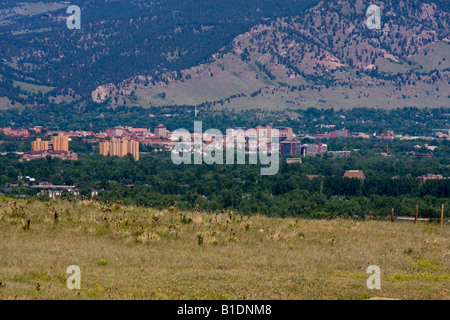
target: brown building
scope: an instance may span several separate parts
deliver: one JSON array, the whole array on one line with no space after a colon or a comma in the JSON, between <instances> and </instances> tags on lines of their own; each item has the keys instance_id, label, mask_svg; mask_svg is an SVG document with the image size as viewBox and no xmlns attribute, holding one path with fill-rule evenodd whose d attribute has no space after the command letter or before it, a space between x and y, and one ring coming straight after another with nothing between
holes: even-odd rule
<instances>
[{"instance_id":1,"label":"brown building","mask_svg":"<svg viewBox=\"0 0 450 320\"><path fill-rule=\"evenodd\" d=\"M42 139L41 138L37 138L36 141L32 141L31 144L31 151L42 151L49 150L49 142L47 141L42 141Z\"/></svg>"},{"instance_id":2,"label":"brown building","mask_svg":"<svg viewBox=\"0 0 450 320\"><path fill-rule=\"evenodd\" d=\"M99 151L101 155L108 156L116 156L123 157L130 153L134 156L135 161L139 161L139 142L132 140L127 140L124 138L113 138L109 141L103 141L99 143Z\"/></svg>"},{"instance_id":3,"label":"brown building","mask_svg":"<svg viewBox=\"0 0 450 320\"><path fill-rule=\"evenodd\" d=\"M158 138L167 138L167 131L166 127L162 125L157 125L159 126L155 127L155 137Z\"/></svg>"},{"instance_id":4,"label":"brown building","mask_svg":"<svg viewBox=\"0 0 450 320\"><path fill-rule=\"evenodd\" d=\"M302 159L300 158L286 158L286 162L287 164L296 163L302 163Z\"/></svg>"},{"instance_id":5,"label":"brown building","mask_svg":"<svg viewBox=\"0 0 450 320\"><path fill-rule=\"evenodd\" d=\"M438 180L443 179L443 176L439 174L426 174L428 175L424 175L417 177L421 183L422 183L428 180Z\"/></svg>"},{"instance_id":6,"label":"brown building","mask_svg":"<svg viewBox=\"0 0 450 320\"><path fill-rule=\"evenodd\" d=\"M270 142L272 141L272 137L276 137L274 130L278 130L278 137L279 141L291 141L294 137L293 131L291 127L284 127L286 128L280 130L278 129L274 129L271 124L269 124L264 127L259 125L255 128L257 133L257 139L264 138L268 138L266 139Z\"/></svg>"},{"instance_id":7,"label":"brown building","mask_svg":"<svg viewBox=\"0 0 450 320\"><path fill-rule=\"evenodd\" d=\"M51 141L42 141L42 139L38 138L34 141L31 142L31 152L25 152L23 156L19 161L27 161L39 158L44 158L48 156L55 158L59 158L69 160L78 160L78 156L75 152L69 151L69 146L68 137L61 134L60 135L51 137Z\"/></svg>"},{"instance_id":8,"label":"brown building","mask_svg":"<svg viewBox=\"0 0 450 320\"><path fill-rule=\"evenodd\" d=\"M35 185L31 186L32 189L36 189L41 190L38 194L39 195L47 195L52 199L56 199L56 198L61 196L63 193L65 191L75 196L79 196L79 190L75 187L77 186L56 185L50 184L47 182L40 182L39 185ZM64 151L59 151L62 152Z\"/></svg>"},{"instance_id":9,"label":"brown building","mask_svg":"<svg viewBox=\"0 0 450 320\"><path fill-rule=\"evenodd\" d=\"M44 150L42 151L36 151L24 152L23 156L19 161L23 162L24 161L29 161L35 159L42 158L46 158L48 155L52 158L58 158L66 160L78 160L78 155L75 153L71 151L60 151L48 150Z\"/></svg>"},{"instance_id":10,"label":"brown building","mask_svg":"<svg viewBox=\"0 0 450 320\"><path fill-rule=\"evenodd\" d=\"M364 180L365 178L364 172L360 170L346 170L343 176L345 178L355 178L359 179Z\"/></svg>"},{"instance_id":11,"label":"brown building","mask_svg":"<svg viewBox=\"0 0 450 320\"><path fill-rule=\"evenodd\" d=\"M56 136L52 136L51 139L53 147L53 150L58 151L67 151L69 150L68 145L68 137L65 136L60 134L61 135Z\"/></svg>"},{"instance_id":12,"label":"brown building","mask_svg":"<svg viewBox=\"0 0 450 320\"><path fill-rule=\"evenodd\" d=\"M294 137L293 131L291 127L285 127L285 128L279 131L279 140L282 141L291 141Z\"/></svg>"},{"instance_id":13,"label":"brown building","mask_svg":"<svg viewBox=\"0 0 450 320\"><path fill-rule=\"evenodd\" d=\"M58 151L69 151L68 142L68 137L61 134L60 135L51 137L51 142L47 141L42 141L42 139L38 138L36 140L31 142L32 151L45 151L49 150Z\"/></svg>"}]
</instances>

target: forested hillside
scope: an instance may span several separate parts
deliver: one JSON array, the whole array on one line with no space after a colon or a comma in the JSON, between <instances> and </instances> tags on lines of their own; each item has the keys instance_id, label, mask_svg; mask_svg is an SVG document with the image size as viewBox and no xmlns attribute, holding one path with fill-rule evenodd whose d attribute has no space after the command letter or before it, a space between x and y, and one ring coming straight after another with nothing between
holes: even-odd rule
<instances>
[{"instance_id":1,"label":"forested hillside","mask_svg":"<svg viewBox=\"0 0 450 320\"><path fill-rule=\"evenodd\" d=\"M448 105L449 73L449 10L447 1L389 0L372 2L381 7L383 29L370 31L365 24L368 1L341 1L293 0L275 1L207 0L191 1L159 0L150 2L141 0L121 1L80 0L69 3L80 6L82 14L82 29L70 31L66 26L68 2L34 1L23 2L3 1L0 10L0 108L27 105L76 102L80 106L87 100L106 101L111 105L135 105L152 106L206 103L214 107L244 108L327 107L439 107Z\"/></svg>"},{"instance_id":2,"label":"forested hillside","mask_svg":"<svg viewBox=\"0 0 450 320\"><path fill-rule=\"evenodd\" d=\"M241 33L268 17L287 16L297 14L319 1L309 0L305 1L293 0L277 2L266 0L250 1L228 0L199 0L194 2L185 0L125 1L76 0L69 3L81 7L82 25L81 30L68 30L65 19L70 15L65 12L69 5L48 1L2 2L0 12L0 97L9 98L0 100L2 107L11 106L15 101L19 104L41 104L49 102L48 95L31 92L22 86L19 89L14 79L57 88L51 92L50 102L64 102L88 96L99 85L111 82L117 83L131 76L160 73L166 70L181 70L202 62Z\"/></svg>"},{"instance_id":3,"label":"forested hillside","mask_svg":"<svg viewBox=\"0 0 450 320\"><path fill-rule=\"evenodd\" d=\"M449 14L445 7L414 0L402 1L375 1L382 9L382 26L380 30L368 29L365 23L367 3L363 1L324 1L300 15L269 19L253 27L248 31L236 37L231 43L212 55L207 63L180 71L167 72L161 75L143 76L128 79L118 84L111 84L99 87L92 95L93 101L107 101L114 105L152 105L207 104L211 106L241 109L252 108L276 109L290 107L332 107L337 108L360 107L440 107L450 105L448 96L450 75Z\"/></svg>"}]
</instances>

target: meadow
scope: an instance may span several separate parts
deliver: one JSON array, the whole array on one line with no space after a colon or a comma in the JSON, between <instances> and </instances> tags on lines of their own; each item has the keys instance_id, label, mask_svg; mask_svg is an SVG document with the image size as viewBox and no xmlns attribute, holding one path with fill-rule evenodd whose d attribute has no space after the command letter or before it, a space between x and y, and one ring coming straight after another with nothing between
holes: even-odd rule
<instances>
[{"instance_id":1,"label":"meadow","mask_svg":"<svg viewBox=\"0 0 450 320\"><path fill-rule=\"evenodd\" d=\"M0 299L284 299L367 299L377 297L400 299L450 299L450 226L420 221L416 226L411 222L367 221L338 218L326 220L311 220L292 218L270 218L262 215L242 216L230 211L217 214L197 211L184 212L173 206L163 210L94 201L74 201L54 200L47 202L1 199L0 204ZM66 268L75 264L81 268L81 290L68 290ZM370 275L366 271L369 265L378 265L381 271L381 290L368 290L366 282Z\"/></svg>"}]
</instances>

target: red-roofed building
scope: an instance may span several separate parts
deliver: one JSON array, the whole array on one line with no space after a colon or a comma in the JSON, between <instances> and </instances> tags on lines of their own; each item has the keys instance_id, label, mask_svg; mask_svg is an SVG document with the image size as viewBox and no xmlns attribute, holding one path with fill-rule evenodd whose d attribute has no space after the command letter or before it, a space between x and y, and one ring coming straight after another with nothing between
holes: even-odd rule
<instances>
[{"instance_id":1,"label":"red-roofed building","mask_svg":"<svg viewBox=\"0 0 450 320\"><path fill-rule=\"evenodd\" d=\"M34 133L42 133L43 128L44 129L46 129L41 126L36 126L31 129L32 130L36 132Z\"/></svg>"},{"instance_id":2,"label":"red-roofed building","mask_svg":"<svg viewBox=\"0 0 450 320\"><path fill-rule=\"evenodd\" d=\"M162 125L159 125L155 127L155 133L154 133L156 138L167 138L168 135L166 127Z\"/></svg>"},{"instance_id":3,"label":"red-roofed building","mask_svg":"<svg viewBox=\"0 0 450 320\"><path fill-rule=\"evenodd\" d=\"M347 129L343 129L341 130L333 131L329 133L323 134L315 134L314 137L321 138L345 138L349 136L348 131Z\"/></svg>"},{"instance_id":4,"label":"red-roofed building","mask_svg":"<svg viewBox=\"0 0 450 320\"><path fill-rule=\"evenodd\" d=\"M170 149L171 149L179 142L166 139L155 138L151 139L152 138L148 138L146 139L139 139L138 141L144 145L149 146L158 146Z\"/></svg>"},{"instance_id":5,"label":"red-roofed building","mask_svg":"<svg viewBox=\"0 0 450 320\"><path fill-rule=\"evenodd\" d=\"M346 170L343 176L345 178L354 178L364 180L365 178L364 172L360 170Z\"/></svg>"},{"instance_id":6,"label":"red-roofed building","mask_svg":"<svg viewBox=\"0 0 450 320\"><path fill-rule=\"evenodd\" d=\"M443 179L443 176L439 174L426 174L428 175L423 175L416 178L420 179L418 180L423 183L424 182L428 180L438 180Z\"/></svg>"},{"instance_id":7,"label":"red-roofed building","mask_svg":"<svg viewBox=\"0 0 450 320\"><path fill-rule=\"evenodd\" d=\"M149 129L143 128L131 128L130 131L132 134L145 133L149 133L150 131Z\"/></svg>"},{"instance_id":8,"label":"red-roofed building","mask_svg":"<svg viewBox=\"0 0 450 320\"><path fill-rule=\"evenodd\" d=\"M9 136L17 138L28 138L30 134L28 130L26 129L11 129L11 127L6 127L4 128L0 128L0 132L1 132L6 135Z\"/></svg>"}]
</instances>

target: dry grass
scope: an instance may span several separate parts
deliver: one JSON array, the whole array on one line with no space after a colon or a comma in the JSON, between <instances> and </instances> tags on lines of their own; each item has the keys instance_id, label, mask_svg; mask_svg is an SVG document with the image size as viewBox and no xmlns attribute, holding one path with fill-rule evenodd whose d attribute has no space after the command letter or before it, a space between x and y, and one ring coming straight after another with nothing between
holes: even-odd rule
<instances>
[{"instance_id":1,"label":"dry grass","mask_svg":"<svg viewBox=\"0 0 450 320\"><path fill-rule=\"evenodd\" d=\"M269 218L261 216L248 217L227 213L217 215L198 212L179 212L176 207L162 211L114 204L109 206L98 202L16 202L0 199L0 299L365 299L375 297L384 297L404 299L450 299L450 228L428 223L395 223L376 221L359 222L348 220L310 220ZM76 264L81 268L81 290L68 290L66 286L66 267ZM374 264L381 267L381 290L368 290L366 284L368 266Z\"/></svg>"}]
</instances>

